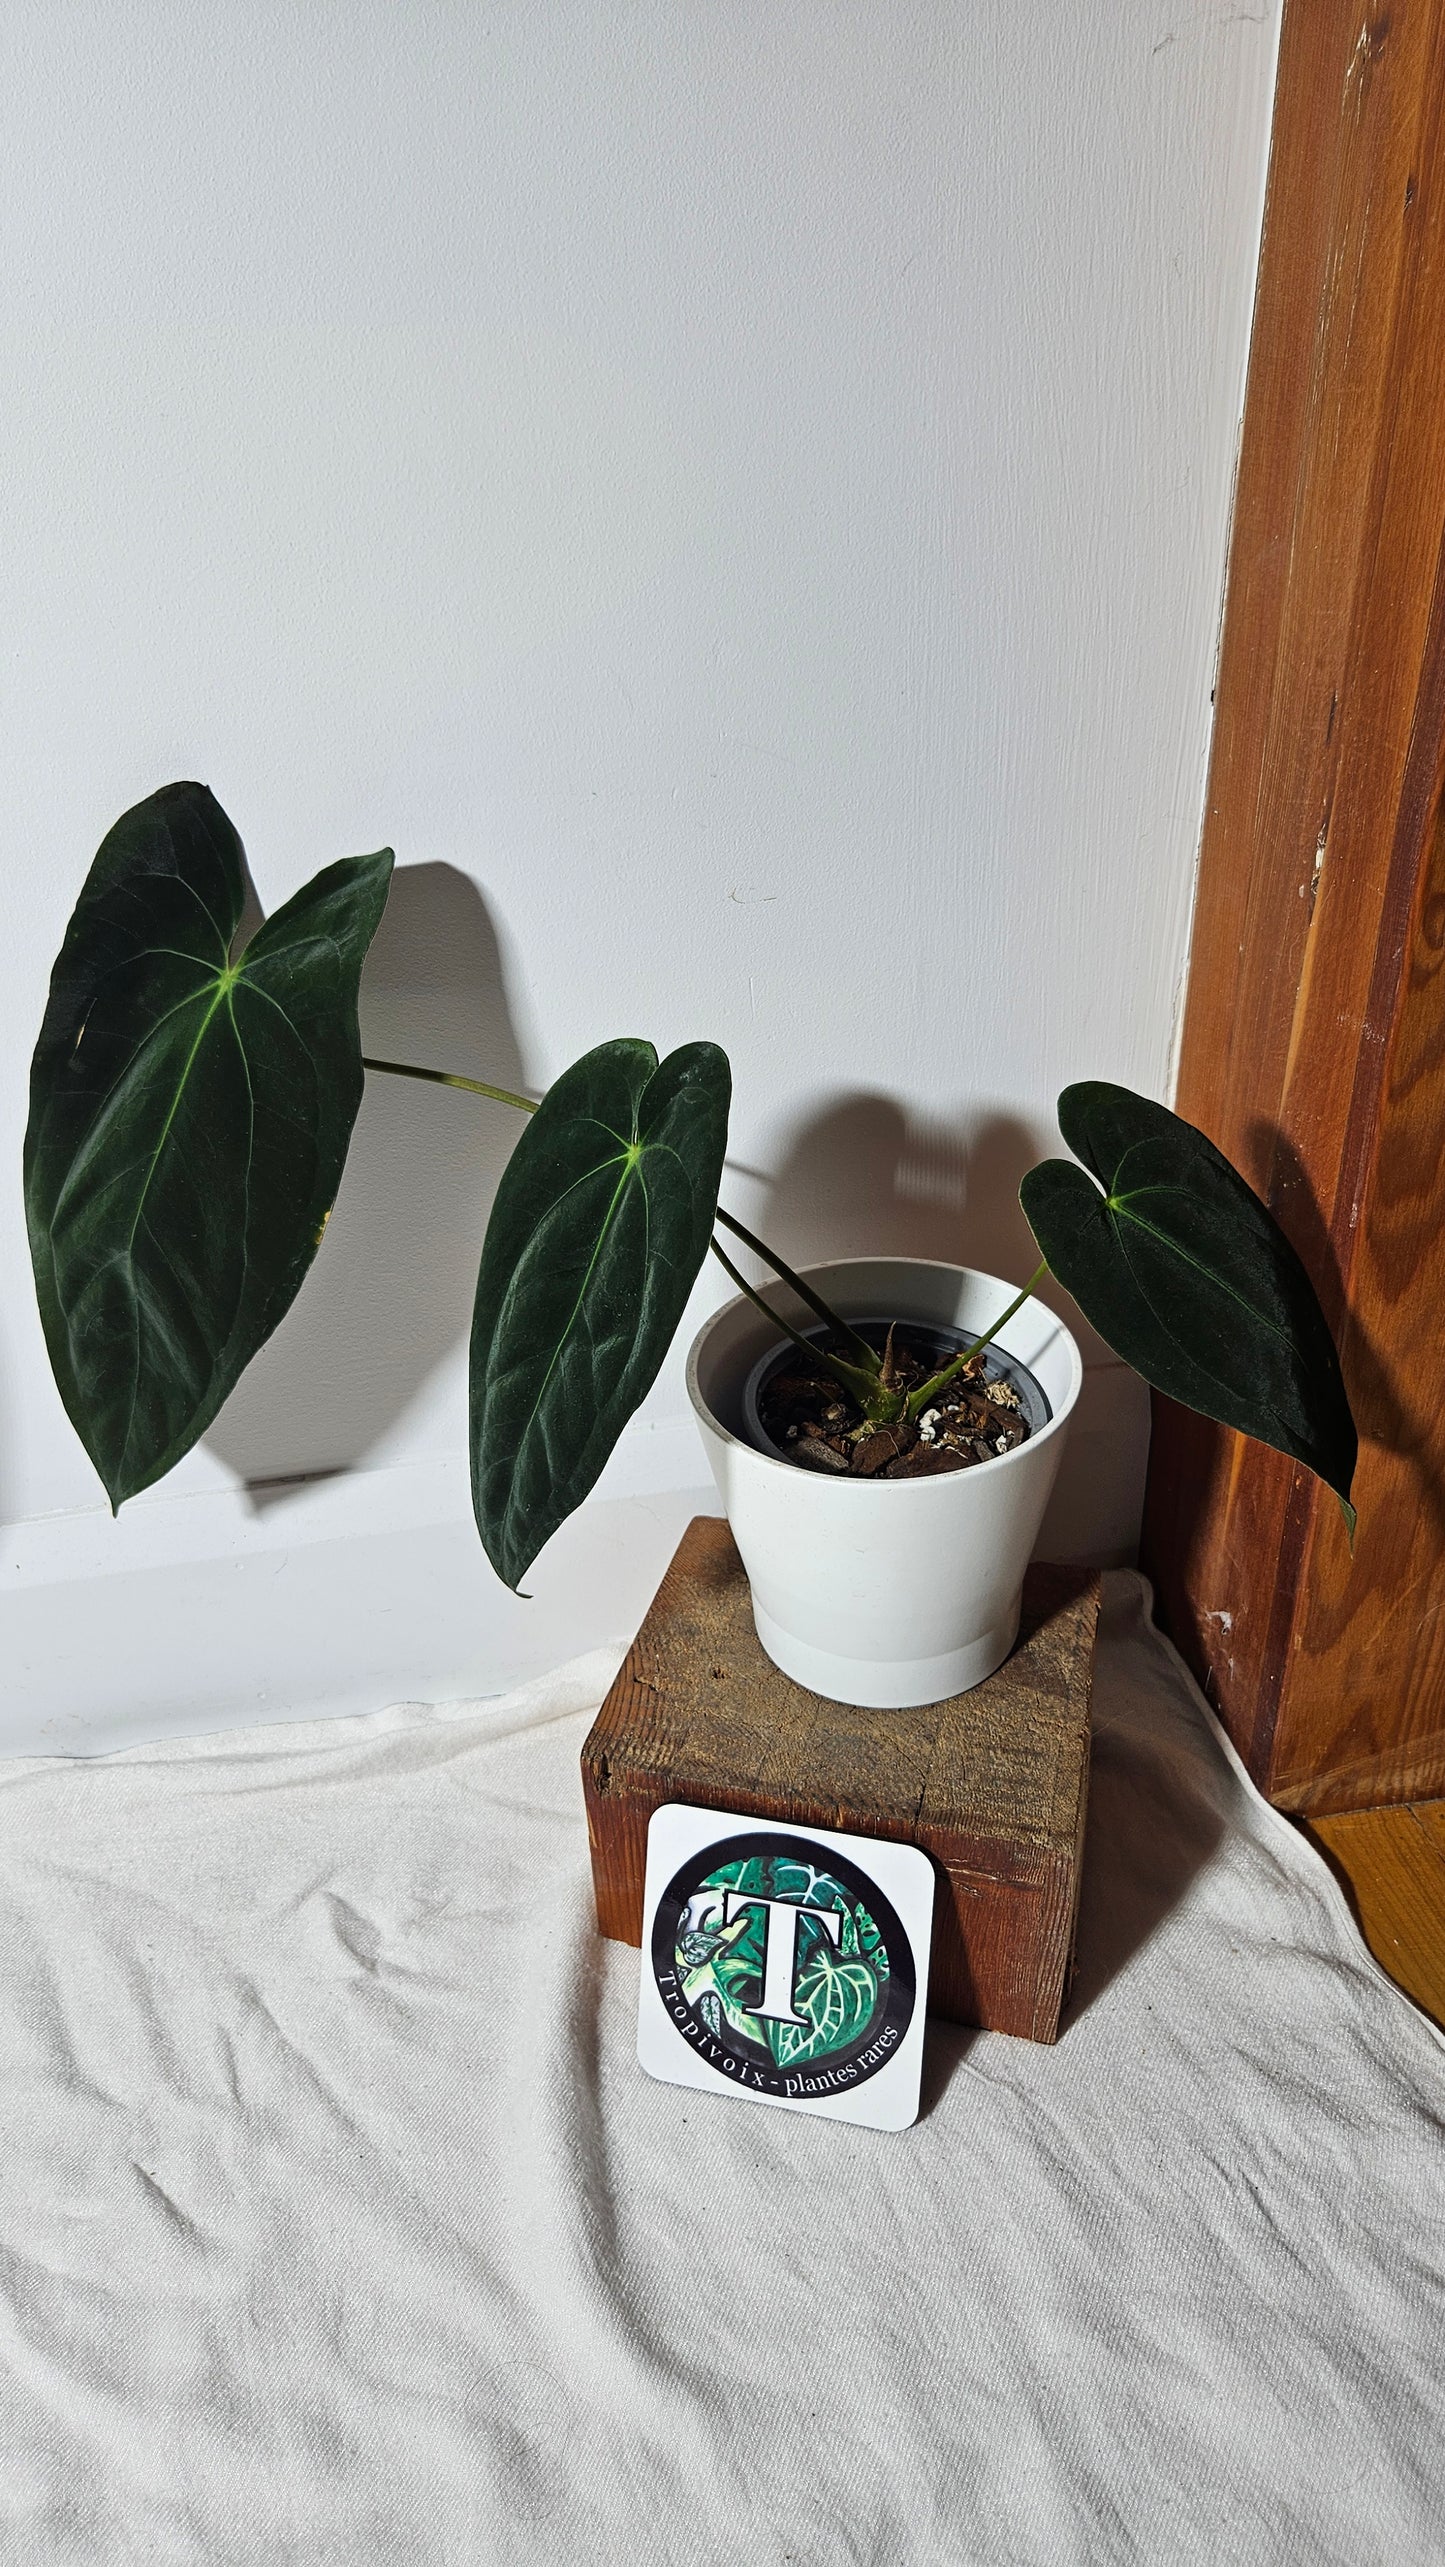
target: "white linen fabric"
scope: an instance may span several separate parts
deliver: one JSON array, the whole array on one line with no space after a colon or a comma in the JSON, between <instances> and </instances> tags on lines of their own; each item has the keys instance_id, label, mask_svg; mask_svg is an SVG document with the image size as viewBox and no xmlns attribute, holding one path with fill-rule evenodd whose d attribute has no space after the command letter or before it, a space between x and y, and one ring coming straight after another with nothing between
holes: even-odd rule
<instances>
[{"instance_id":1,"label":"white linen fabric","mask_svg":"<svg viewBox=\"0 0 1445 2567\"><path fill-rule=\"evenodd\" d=\"M4 2114L0 2137L0 2544L22 2566L457 2567L540 2560L634 2567L893 2567L893 2562L1426 2562L1445 2556L1445 2212L1441 2181L1445 2056L1431 2028L1374 1968L1323 1865L1242 1780L1132 1577L1113 1578L1098 1658L1094 1778L1076 1994L1056 2049L931 2025L920 2125L890 2136L649 2083L633 2059L638 1955L596 1939L576 1757L616 1657L588 1660L505 1700L181 1741L95 1760L0 1764Z\"/></svg>"}]
</instances>

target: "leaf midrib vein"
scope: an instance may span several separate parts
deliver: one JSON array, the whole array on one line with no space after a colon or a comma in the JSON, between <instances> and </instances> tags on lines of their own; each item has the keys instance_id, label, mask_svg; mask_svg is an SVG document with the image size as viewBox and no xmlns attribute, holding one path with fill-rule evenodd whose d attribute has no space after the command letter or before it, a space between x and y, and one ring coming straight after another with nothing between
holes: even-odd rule
<instances>
[{"instance_id":1,"label":"leaf midrib vein","mask_svg":"<svg viewBox=\"0 0 1445 2567\"><path fill-rule=\"evenodd\" d=\"M140 1188L125 1247L125 1261L132 1274L130 1301L133 1324L130 1393L125 1431L119 1455L119 1469L122 1473L134 1426L139 1391L141 1360L141 1320L139 1296L134 1289L133 1273L135 1241L156 1169L178 1112L192 1068L211 1021L227 995L227 982L220 978L187 1055Z\"/></svg>"},{"instance_id":2,"label":"leaf midrib vein","mask_svg":"<svg viewBox=\"0 0 1445 2567\"><path fill-rule=\"evenodd\" d=\"M631 1145L623 1144L624 1156L622 1170L599 1228L596 1242L564 1326L558 1333L556 1344L515 1447L518 1458L532 1431L549 1383L570 1337L621 1199L633 1170L627 1158ZM603 1171L611 1162L603 1160L574 1180L556 1200L560 1203L579 1186ZM509 1520L514 1510L509 1502L508 1514ZM548 1207L549 1213L557 1208L555 1204Z\"/></svg>"},{"instance_id":3,"label":"leaf midrib vein","mask_svg":"<svg viewBox=\"0 0 1445 2567\"><path fill-rule=\"evenodd\" d=\"M1126 1220L1137 1229L1155 1240L1214 1288L1228 1297L1285 1345L1289 1343L1288 1333L1265 1312L1259 1309L1230 1283L1207 1266L1166 1232L1128 1210L1129 1198L1111 1194L1107 1199L1108 1207L1122 1223Z\"/></svg>"}]
</instances>

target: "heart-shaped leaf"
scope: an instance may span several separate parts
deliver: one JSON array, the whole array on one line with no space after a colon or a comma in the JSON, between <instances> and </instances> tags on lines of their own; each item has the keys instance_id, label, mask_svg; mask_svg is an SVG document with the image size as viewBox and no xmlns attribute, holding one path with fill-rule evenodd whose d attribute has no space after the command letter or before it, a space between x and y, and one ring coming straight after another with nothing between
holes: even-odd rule
<instances>
[{"instance_id":1,"label":"heart-shaped leaf","mask_svg":"<svg viewBox=\"0 0 1445 2567\"><path fill-rule=\"evenodd\" d=\"M1089 1172L1063 1161L1045 1161L1022 1181L1022 1204L1048 1264L1107 1343L1166 1396L1302 1461L1337 1492L1353 1525L1349 1497L1358 1443L1334 1344L1309 1276L1272 1215L1223 1155L1197 1129L1167 1109L1112 1083L1085 1082L1066 1088L1058 1102L1060 1129Z\"/></svg>"},{"instance_id":2,"label":"heart-shaped leaf","mask_svg":"<svg viewBox=\"0 0 1445 2567\"><path fill-rule=\"evenodd\" d=\"M332 864L264 924L233 961L245 890L242 842L209 790L179 782L126 812L103 840L64 938L33 1063L24 1166L27 1213L39 1304L56 1383L115 1507L168 1471L205 1431L245 1366L289 1308L313 1257L338 1187L363 1084L357 1011L359 971L384 906L393 861L389 851Z\"/></svg>"},{"instance_id":3,"label":"heart-shaped leaf","mask_svg":"<svg viewBox=\"0 0 1445 2567\"><path fill-rule=\"evenodd\" d=\"M603 1044L573 1065L548 1091L507 1163L490 1216L479 1274L471 1339L471 1436L474 1509L483 1541L498 1574L514 1588L549 1536L592 1488L621 1431L657 1375L708 1246L726 1138L731 1075L725 1053L707 1042L683 1046L660 1065L650 1043L624 1039Z\"/></svg>"}]
</instances>

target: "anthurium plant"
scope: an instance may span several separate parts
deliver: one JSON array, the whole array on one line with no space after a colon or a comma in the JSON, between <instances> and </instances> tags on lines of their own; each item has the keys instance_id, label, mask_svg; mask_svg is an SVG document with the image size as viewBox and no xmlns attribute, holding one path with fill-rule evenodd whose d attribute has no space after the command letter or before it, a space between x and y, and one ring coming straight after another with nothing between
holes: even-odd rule
<instances>
[{"instance_id":1,"label":"anthurium plant","mask_svg":"<svg viewBox=\"0 0 1445 2567\"><path fill-rule=\"evenodd\" d=\"M514 1588L548 1537L584 1498L659 1370L710 1245L741 1291L754 1292L716 1235L719 1225L791 1285L832 1331L824 1356L870 1426L918 1416L987 1338L905 1393L892 1379L886 1355L836 1317L775 1253L718 1205L732 1082L725 1052L703 1040L660 1058L646 1040L604 1042L566 1070L539 1101L430 1067L363 1057L357 1004L362 966L388 897L390 850L330 864L243 943L244 855L236 830L206 787L177 782L122 815L95 855L56 963L32 1070L23 1182L39 1308L59 1393L115 1508L166 1474L196 1442L299 1292L327 1226L368 1072L441 1081L526 1116L496 1194L479 1267L470 1338L470 1461L477 1526L495 1569ZM1357 1440L1332 1338L1305 1270L1268 1210L1206 1137L1166 1109L1114 1084L1084 1081L1059 1098L1059 1126L1078 1163L1049 1159L1024 1178L1020 1196L1043 1260L1018 1302L1052 1271L1110 1347L1165 1394L1308 1465L1348 1504Z\"/></svg>"}]
</instances>

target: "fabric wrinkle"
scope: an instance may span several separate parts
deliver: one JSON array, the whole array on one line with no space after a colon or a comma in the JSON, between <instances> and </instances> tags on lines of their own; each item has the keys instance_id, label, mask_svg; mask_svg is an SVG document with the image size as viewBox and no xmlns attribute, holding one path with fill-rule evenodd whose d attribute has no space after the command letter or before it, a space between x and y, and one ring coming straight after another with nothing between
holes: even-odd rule
<instances>
[{"instance_id":1,"label":"fabric wrinkle","mask_svg":"<svg viewBox=\"0 0 1445 2567\"><path fill-rule=\"evenodd\" d=\"M9 2068L0 2142L0 2550L31 2567L524 2567L534 2558L618 2567L1204 2567L1339 2567L1438 2554L1438 2450L1445 2413L1445 2045L1370 1961L1326 1867L1244 1780L1131 1574L1106 1579L1076 1987L1056 2048L931 2026L919 2125L896 2136L781 2114L645 2079L633 2055L639 1954L596 1938L577 1754L620 1652L608 1649L508 1697L0 1767L0 2046Z\"/></svg>"}]
</instances>

